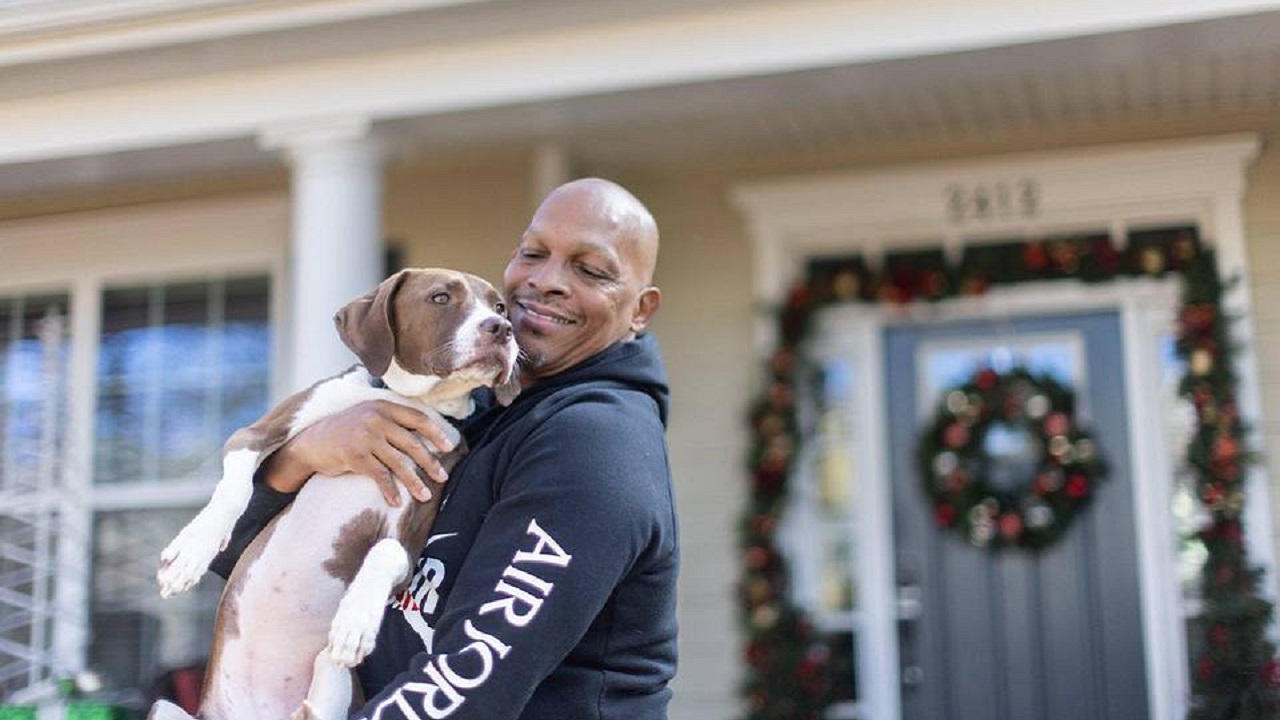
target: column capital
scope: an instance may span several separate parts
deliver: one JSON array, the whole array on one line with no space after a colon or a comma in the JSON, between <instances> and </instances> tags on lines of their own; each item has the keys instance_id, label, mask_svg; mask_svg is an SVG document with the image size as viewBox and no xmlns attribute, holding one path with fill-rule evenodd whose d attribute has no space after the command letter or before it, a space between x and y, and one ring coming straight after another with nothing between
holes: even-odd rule
<instances>
[{"instance_id":1,"label":"column capital","mask_svg":"<svg viewBox=\"0 0 1280 720\"><path fill-rule=\"evenodd\" d=\"M357 115L305 118L283 122L263 128L258 136L258 145L268 151L282 151L289 155L338 146L364 146L381 156L384 149L382 143L372 132L369 118Z\"/></svg>"}]
</instances>

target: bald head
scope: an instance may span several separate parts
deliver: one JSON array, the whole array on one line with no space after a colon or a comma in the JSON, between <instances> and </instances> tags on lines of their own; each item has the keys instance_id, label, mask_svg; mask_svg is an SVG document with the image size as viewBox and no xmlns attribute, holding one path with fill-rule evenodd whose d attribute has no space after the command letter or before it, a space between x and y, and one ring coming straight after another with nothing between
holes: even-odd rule
<instances>
[{"instance_id":1,"label":"bald head","mask_svg":"<svg viewBox=\"0 0 1280 720\"><path fill-rule=\"evenodd\" d=\"M651 285L659 251L659 234L656 222L646 206L630 192L615 182L599 178L583 178L560 185L548 195L535 213L532 223L536 224L541 216L554 212L572 212L581 222L595 224L613 238L619 253L630 267L633 279L642 287Z\"/></svg>"},{"instance_id":2,"label":"bald head","mask_svg":"<svg viewBox=\"0 0 1280 720\"><path fill-rule=\"evenodd\" d=\"M661 303L661 293L652 283L658 251L658 231L652 215L636 197L617 184L596 177L570 182L555 189L539 206L511 258L503 277L516 339L522 351L521 382L526 386L562 371L616 343L627 341L644 332Z\"/></svg>"}]
</instances>

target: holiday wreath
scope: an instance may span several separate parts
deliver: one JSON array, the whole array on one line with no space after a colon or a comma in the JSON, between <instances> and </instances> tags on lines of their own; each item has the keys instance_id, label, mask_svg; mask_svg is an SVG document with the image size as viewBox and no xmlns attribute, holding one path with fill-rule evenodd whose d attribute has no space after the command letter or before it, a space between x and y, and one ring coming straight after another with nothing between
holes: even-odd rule
<instances>
[{"instance_id":1,"label":"holiday wreath","mask_svg":"<svg viewBox=\"0 0 1280 720\"><path fill-rule=\"evenodd\" d=\"M921 436L918 458L925 489L932 501L936 524L961 531L975 546L1040 548L1060 538L1076 514L1086 506L1105 469L1092 436L1074 421L1074 393L1047 374L1035 374L1020 366L1002 374L989 367L980 369L965 383L944 392L933 421ZM998 425L1012 430L1030 445L1030 476L1000 485L993 481L993 459L988 450L988 439Z\"/></svg>"}]
</instances>

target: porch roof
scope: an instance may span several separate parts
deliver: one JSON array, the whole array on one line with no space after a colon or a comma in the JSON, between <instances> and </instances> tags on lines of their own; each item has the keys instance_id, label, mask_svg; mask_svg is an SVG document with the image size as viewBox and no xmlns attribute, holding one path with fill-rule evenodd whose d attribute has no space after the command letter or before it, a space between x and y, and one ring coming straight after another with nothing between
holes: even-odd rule
<instances>
[{"instance_id":1,"label":"porch roof","mask_svg":"<svg viewBox=\"0 0 1280 720\"><path fill-rule=\"evenodd\" d=\"M170 0L118 0L136 11L131 21L88 12L111 4L104 0L80 0L80 19L36 18L49 4L29 1L24 30L22 8L0 15L0 197L48 189L278 166L279 160L258 147L261 134L314 118L350 117L370 121L379 135L404 151L442 155L488 148L557 143L578 159L647 164L684 163L750 152L823 153L834 147L972 139L1101 124L1270 111L1280 105L1280 1L1218 0L1196 3L1089 0L1055 7L1033 0L977 0L969 2L654 0L648 3L603 0L589 9L561 0L384 0L359 3L298 1L292 16L270 15L263 0L212 0L183 6Z\"/></svg>"}]
</instances>

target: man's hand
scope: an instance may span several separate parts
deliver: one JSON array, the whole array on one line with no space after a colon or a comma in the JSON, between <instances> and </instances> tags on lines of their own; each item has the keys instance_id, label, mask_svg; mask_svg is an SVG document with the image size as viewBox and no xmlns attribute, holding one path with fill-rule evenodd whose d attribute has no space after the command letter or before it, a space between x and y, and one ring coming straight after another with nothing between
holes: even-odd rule
<instances>
[{"instance_id":1,"label":"man's hand","mask_svg":"<svg viewBox=\"0 0 1280 720\"><path fill-rule=\"evenodd\" d=\"M278 492L297 492L312 474L338 475L353 474L368 476L377 482L389 505L399 505L398 483L404 485L417 500L426 501L433 494L419 476L418 467L437 483L447 481L447 473L435 455L453 450L459 439L457 431L445 422L443 426L423 413L382 399L364 402L318 421L300 432L267 459L262 469L266 483Z\"/></svg>"}]
</instances>

